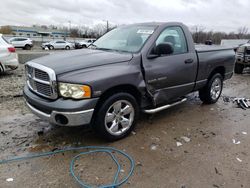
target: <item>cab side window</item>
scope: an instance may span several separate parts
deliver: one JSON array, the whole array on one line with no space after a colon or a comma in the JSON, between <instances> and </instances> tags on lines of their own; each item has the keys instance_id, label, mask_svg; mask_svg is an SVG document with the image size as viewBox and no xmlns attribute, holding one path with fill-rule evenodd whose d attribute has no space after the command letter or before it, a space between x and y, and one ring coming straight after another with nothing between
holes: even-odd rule
<instances>
[{"instance_id":1,"label":"cab side window","mask_svg":"<svg viewBox=\"0 0 250 188\"><path fill-rule=\"evenodd\" d=\"M161 33L156 41L156 45L160 44L161 43L165 43L167 42L171 44L173 48L173 54L178 54L187 53L188 51L186 40L183 30L179 27L177 26L175 27L169 27L167 28Z\"/></svg>"}]
</instances>

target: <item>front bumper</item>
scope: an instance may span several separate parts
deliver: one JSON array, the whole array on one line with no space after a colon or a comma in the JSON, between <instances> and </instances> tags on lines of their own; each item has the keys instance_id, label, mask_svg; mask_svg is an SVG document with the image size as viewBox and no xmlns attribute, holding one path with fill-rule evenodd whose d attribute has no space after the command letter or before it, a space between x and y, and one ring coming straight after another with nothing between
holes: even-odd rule
<instances>
[{"instance_id":1,"label":"front bumper","mask_svg":"<svg viewBox=\"0 0 250 188\"><path fill-rule=\"evenodd\" d=\"M236 58L236 62L242 64L246 65L250 65L250 55L245 55L245 57L240 55L237 55Z\"/></svg>"},{"instance_id":2,"label":"front bumper","mask_svg":"<svg viewBox=\"0 0 250 188\"><path fill-rule=\"evenodd\" d=\"M57 100L53 101L46 99L35 94L31 91L29 90L27 86L25 86L24 89L24 96L26 100L26 103L29 109L36 115L42 119L43 119L53 124L59 125L62 126L77 126L89 124L91 122L96 104L98 100L98 98L82 100L75 100L59 98Z\"/></svg>"}]
</instances>

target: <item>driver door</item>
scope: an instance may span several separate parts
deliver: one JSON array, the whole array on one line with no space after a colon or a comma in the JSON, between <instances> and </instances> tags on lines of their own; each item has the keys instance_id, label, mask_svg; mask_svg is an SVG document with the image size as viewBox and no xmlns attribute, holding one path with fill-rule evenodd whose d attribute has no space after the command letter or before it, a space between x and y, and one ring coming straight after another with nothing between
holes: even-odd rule
<instances>
[{"instance_id":1,"label":"driver door","mask_svg":"<svg viewBox=\"0 0 250 188\"><path fill-rule=\"evenodd\" d=\"M155 104L160 104L173 101L177 98L185 95L192 91L194 87L195 83L197 68L197 60L195 52L189 52L188 47L184 33L181 27L177 26L171 26L163 30L155 42L155 46L161 43L170 43L173 48L173 53L168 55L162 55L158 57L154 58L144 58L143 63L145 74L146 84L149 91L153 96Z\"/></svg>"}]
</instances>

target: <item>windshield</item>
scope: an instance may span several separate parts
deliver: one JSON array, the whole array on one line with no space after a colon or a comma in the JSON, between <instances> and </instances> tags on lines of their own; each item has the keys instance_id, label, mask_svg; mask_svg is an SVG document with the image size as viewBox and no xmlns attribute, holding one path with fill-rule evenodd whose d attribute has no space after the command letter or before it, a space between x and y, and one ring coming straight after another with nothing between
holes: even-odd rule
<instances>
[{"instance_id":1,"label":"windshield","mask_svg":"<svg viewBox=\"0 0 250 188\"><path fill-rule=\"evenodd\" d=\"M154 32L155 28L154 26L139 26L134 25L132 26L127 26L114 29L109 32L100 38L95 42L94 42L92 46L96 47L98 49L113 50L129 52L137 52L141 49L145 42L153 32Z\"/></svg>"}]
</instances>

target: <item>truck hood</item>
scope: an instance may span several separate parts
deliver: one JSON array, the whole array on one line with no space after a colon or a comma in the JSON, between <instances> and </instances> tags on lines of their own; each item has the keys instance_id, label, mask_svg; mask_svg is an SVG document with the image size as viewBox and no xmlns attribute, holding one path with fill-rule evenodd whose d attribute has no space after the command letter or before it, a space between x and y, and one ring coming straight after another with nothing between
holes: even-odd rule
<instances>
[{"instance_id":1,"label":"truck hood","mask_svg":"<svg viewBox=\"0 0 250 188\"><path fill-rule=\"evenodd\" d=\"M126 53L111 51L107 51L91 49L83 49L81 50L76 50L64 52L61 52L46 56L36 59L32 60L32 62L40 64L50 68L54 70L57 75L60 74L72 71L98 66L115 63L130 61L133 57L131 53Z\"/></svg>"}]
</instances>

